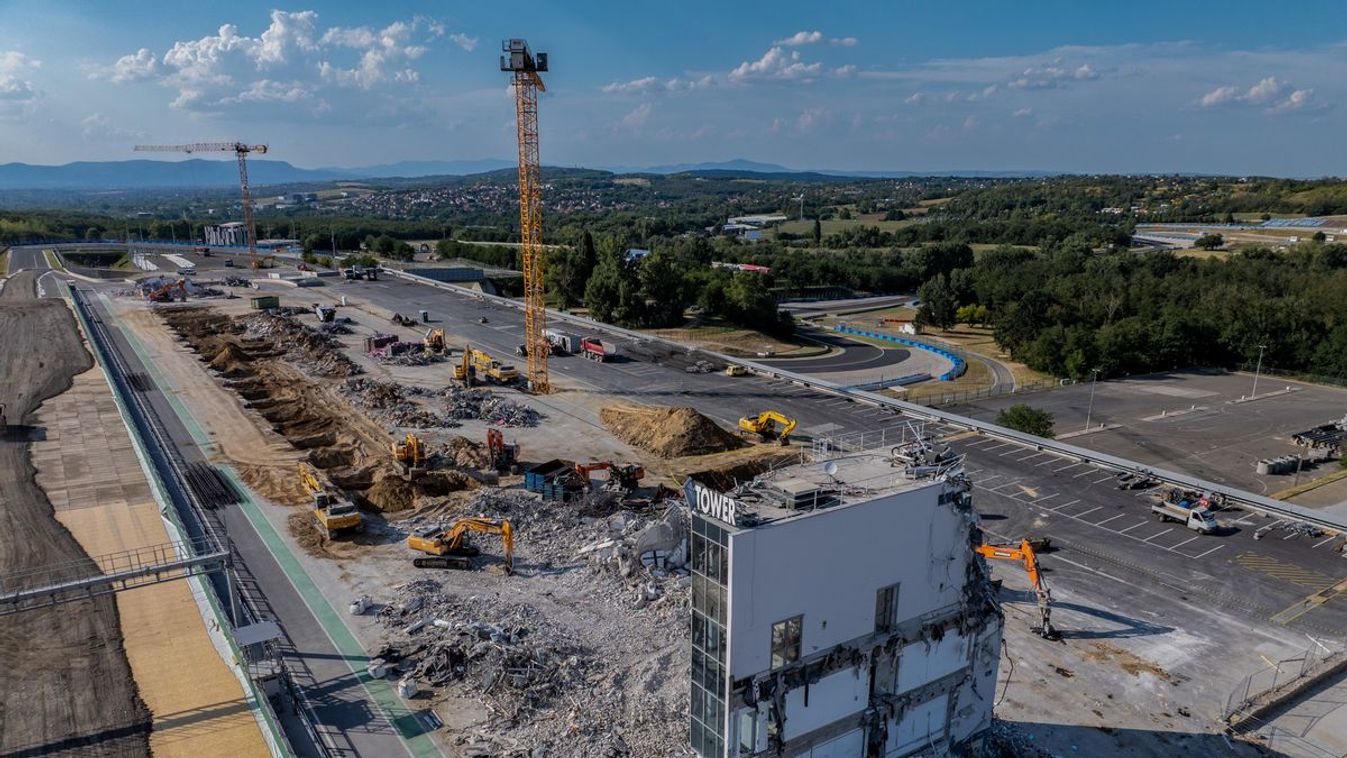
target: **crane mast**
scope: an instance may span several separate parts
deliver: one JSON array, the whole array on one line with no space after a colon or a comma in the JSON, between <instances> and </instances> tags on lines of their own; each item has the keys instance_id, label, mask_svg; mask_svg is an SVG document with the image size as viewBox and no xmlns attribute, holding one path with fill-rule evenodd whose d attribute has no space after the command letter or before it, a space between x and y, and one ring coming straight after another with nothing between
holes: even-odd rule
<instances>
[{"instance_id":1,"label":"crane mast","mask_svg":"<svg viewBox=\"0 0 1347 758\"><path fill-rule=\"evenodd\" d=\"M524 39L510 39L502 44L501 70L512 73L516 99L520 218L520 231L525 297L525 339L529 383L534 392L545 393L551 390L547 363L551 348L546 337L546 310L544 281L545 255L542 243L542 211L538 127L537 92L546 90L539 73L548 71L547 53L533 54Z\"/></svg>"},{"instance_id":2,"label":"crane mast","mask_svg":"<svg viewBox=\"0 0 1347 758\"><path fill-rule=\"evenodd\" d=\"M256 245L257 241L246 161L249 153L265 154L269 151L267 145L250 145L240 142L216 142L212 143L195 143L180 145L138 145L133 149L138 152L181 152L190 154L200 152L235 152L238 166L243 214L248 246L250 266L256 267L257 263Z\"/></svg>"}]
</instances>

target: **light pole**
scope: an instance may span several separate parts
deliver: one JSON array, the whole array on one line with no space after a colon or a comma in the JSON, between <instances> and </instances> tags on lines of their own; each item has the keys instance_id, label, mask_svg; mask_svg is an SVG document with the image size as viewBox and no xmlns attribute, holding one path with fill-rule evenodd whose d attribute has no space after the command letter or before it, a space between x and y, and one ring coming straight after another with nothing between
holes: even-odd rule
<instances>
[{"instance_id":1,"label":"light pole","mask_svg":"<svg viewBox=\"0 0 1347 758\"><path fill-rule=\"evenodd\" d=\"M1259 347L1260 351L1257 363L1256 368L1251 397L1251 399L1256 397L1257 386L1260 372L1261 370L1261 364L1266 346L1265 344L1260 344Z\"/></svg>"},{"instance_id":2,"label":"light pole","mask_svg":"<svg viewBox=\"0 0 1347 758\"><path fill-rule=\"evenodd\" d=\"M1096 368L1092 370L1093 372L1093 378L1087 412L1087 417L1085 422L1084 431L1088 431L1090 427L1090 423L1092 415L1092 408L1098 376L1100 372L1100 368Z\"/></svg>"}]
</instances>

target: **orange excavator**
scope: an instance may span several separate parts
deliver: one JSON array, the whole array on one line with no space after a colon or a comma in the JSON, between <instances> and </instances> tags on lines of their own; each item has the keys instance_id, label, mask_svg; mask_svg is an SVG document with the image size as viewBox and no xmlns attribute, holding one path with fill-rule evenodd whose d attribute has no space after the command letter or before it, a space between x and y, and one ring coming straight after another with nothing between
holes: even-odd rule
<instances>
[{"instance_id":1,"label":"orange excavator","mask_svg":"<svg viewBox=\"0 0 1347 758\"><path fill-rule=\"evenodd\" d=\"M151 291L146 294L146 299L152 302L163 303L172 302L175 298L174 290L178 291L179 295L182 300L186 300L187 296L186 283L186 279L181 279L176 282L167 283L154 290Z\"/></svg>"},{"instance_id":2,"label":"orange excavator","mask_svg":"<svg viewBox=\"0 0 1347 758\"><path fill-rule=\"evenodd\" d=\"M609 462L592 462L588 463L577 463L574 467L574 473L584 484L588 485L591 479L590 474L595 471L607 470L610 484L626 491L634 490L644 475L644 468L639 464L632 463L626 464L620 464Z\"/></svg>"},{"instance_id":3,"label":"orange excavator","mask_svg":"<svg viewBox=\"0 0 1347 758\"><path fill-rule=\"evenodd\" d=\"M984 544L975 546L975 551L982 556L994 559L1019 561L1023 563L1033 590L1036 596L1040 619L1039 625L1031 628L1034 633L1045 639L1052 640L1060 639L1060 633L1051 625L1051 598L1050 591L1042 575L1037 556L1031 541L1026 539L1017 546Z\"/></svg>"},{"instance_id":4,"label":"orange excavator","mask_svg":"<svg viewBox=\"0 0 1347 758\"><path fill-rule=\"evenodd\" d=\"M426 456L422 439L411 433L407 433L403 442L394 441L391 446L391 453L394 459L403 465L405 475L408 481L425 473Z\"/></svg>"},{"instance_id":5,"label":"orange excavator","mask_svg":"<svg viewBox=\"0 0 1347 758\"><path fill-rule=\"evenodd\" d=\"M433 527L413 533L407 540L408 548L427 555L413 559L413 566L420 568L440 568L471 569L473 565L472 559L481 552L468 541L468 532L499 534L502 538L504 553L504 567L507 574L513 572L513 530L509 520L496 520L479 517L457 519L448 529Z\"/></svg>"}]
</instances>

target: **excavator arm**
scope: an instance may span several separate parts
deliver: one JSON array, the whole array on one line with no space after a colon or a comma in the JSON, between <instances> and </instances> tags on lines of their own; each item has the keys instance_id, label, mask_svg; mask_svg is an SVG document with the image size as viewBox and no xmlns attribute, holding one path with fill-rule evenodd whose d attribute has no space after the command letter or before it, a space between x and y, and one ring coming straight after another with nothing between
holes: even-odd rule
<instances>
[{"instance_id":1,"label":"excavator arm","mask_svg":"<svg viewBox=\"0 0 1347 758\"><path fill-rule=\"evenodd\" d=\"M975 545L975 552L987 558L1018 561L1023 564L1036 597L1040 616L1040 624L1032 630L1045 639L1054 640L1060 638L1060 633L1051 625L1051 594L1043 575L1036 553L1028 540L1023 540L1019 547L1004 545Z\"/></svg>"},{"instance_id":2,"label":"excavator arm","mask_svg":"<svg viewBox=\"0 0 1347 758\"><path fill-rule=\"evenodd\" d=\"M502 538L506 573L512 573L514 544L512 524L506 520L499 521L476 517L460 519L439 535L414 535L408 539L408 546L415 550L447 559L443 561L420 559L414 561L414 566L429 568L466 568L471 565L463 558L475 555L475 551L468 551L464 538L468 532L499 534Z\"/></svg>"},{"instance_id":3,"label":"excavator arm","mask_svg":"<svg viewBox=\"0 0 1347 758\"><path fill-rule=\"evenodd\" d=\"M777 441L783 445L787 444L789 436L797 426L798 421L774 410L766 410L754 417L744 417L739 420L739 428L745 431L765 436L770 434L774 424L780 427L776 434Z\"/></svg>"}]
</instances>

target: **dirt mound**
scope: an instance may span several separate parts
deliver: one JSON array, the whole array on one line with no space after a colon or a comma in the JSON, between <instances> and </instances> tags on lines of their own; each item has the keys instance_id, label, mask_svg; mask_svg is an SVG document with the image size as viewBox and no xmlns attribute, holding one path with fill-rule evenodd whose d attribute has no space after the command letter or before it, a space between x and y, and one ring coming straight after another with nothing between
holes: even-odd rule
<instances>
[{"instance_id":1,"label":"dirt mound","mask_svg":"<svg viewBox=\"0 0 1347 758\"><path fill-rule=\"evenodd\" d=\"M355 454L354 450L348 447L334 447L315 448L310 449L307 455L308 461L315 467L321 469L327 469L351 466L354 462Z\"/></svg>"},{"instance_id":2,"label":"dirt mound","mask_svg":"<svg viewBox=\"0 0 1347 758\"><path fill-rule=\"evenodd\" d=\"M616 436L628 444L662 458L718 453L742 447L745 443L735 435L721 428L712 420L690 407L645 406L626 405L603 408L600 415L603 424Z\"/></svg>"},{"instance_id":3,"label":"dirt mound","mask_svg":"<svg viewBox=\"0 0 1347 758\"><path fill-rule=\"evenodd\" d=\"M380 512L393 513L407 510L420 505L419 499L443 497L455 492L476 487L476 481L465 475L457 472L430 472L420 477L414 482L408 482L399 475L387 475L377 480L362 494L369 505Z\"/></svg>"},{"instance_id":4,"label":"dirt mound","mask_svg":"<svg viewBox=\"0 0 1347 758\"><path fill-rule=\"evenodd\" d=\"M214 355L209 362L212 367L223 373L233 372L245 367L251 361L251 357L244 349L232 342L225 342Z\"/></svg>"},{"instance_id":5,"label":"dirt mound","mask_svg":"<svg viewBox=\"0 0 1347 758\"><path fill-rule=\"evenodd\" d=\"M686 476L721 491L729 491L738 485L779 466L801 462L799 453L780 451L770 451L754 457L744 458L736 454L735 458L727 461L722 465L688 472ZM756 451L744 451L748 454L752 454ZM705 465L705 460L698 461Z\"/></svg>"},{"instance_id":6,"label":"dirt mound","mask_svg":"<svg viewBox=\"0 0 1347 758\"><path fill-rule=\"evenodd\" d=\"M448 441L444 455L455 466L468 469L485 469L490 463L489 454L484 445L474 442L463 436L455 436Z\"/></svg>"}]
</instances>

